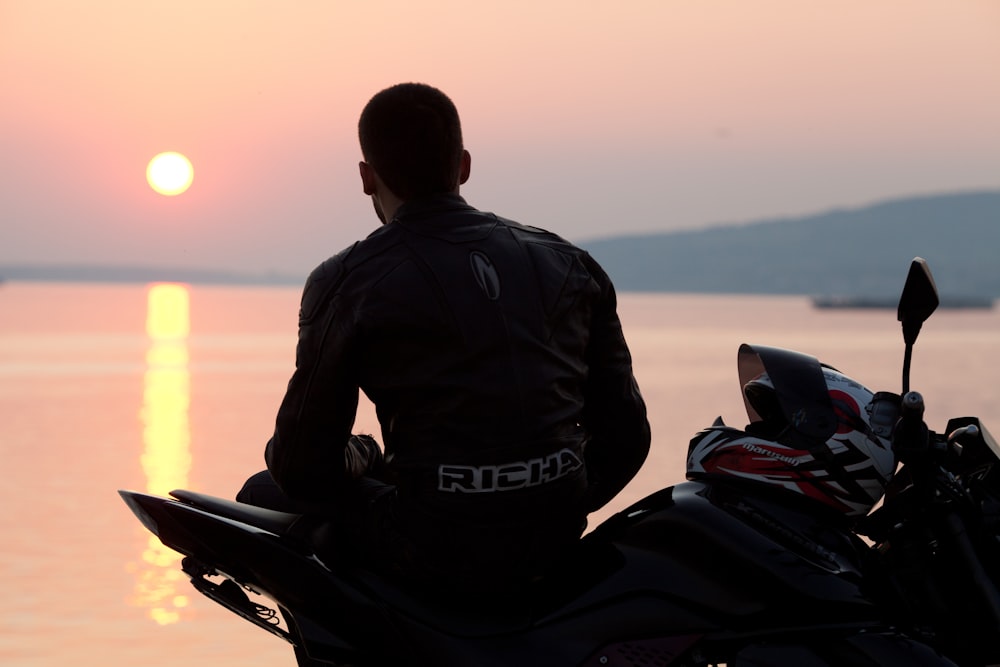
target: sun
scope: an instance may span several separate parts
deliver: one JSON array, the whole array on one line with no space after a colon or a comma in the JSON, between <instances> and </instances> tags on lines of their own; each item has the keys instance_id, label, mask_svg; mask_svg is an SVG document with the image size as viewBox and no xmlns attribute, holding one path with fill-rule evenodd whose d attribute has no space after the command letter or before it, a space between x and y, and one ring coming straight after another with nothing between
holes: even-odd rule
<instances>
[{"instance_id":1,"label":"sun","mask_svg":"<svg viewBox=\"0 0 1000 667\"><path fill-rule=\"evenodd\" d=\"M178 195L186 191L192 183L194 174L192 165L189 159L179 152L163 152L152 158L147 167L146 174L148 183L156 193L168 196Z\"/></svg>"}]
</instances>

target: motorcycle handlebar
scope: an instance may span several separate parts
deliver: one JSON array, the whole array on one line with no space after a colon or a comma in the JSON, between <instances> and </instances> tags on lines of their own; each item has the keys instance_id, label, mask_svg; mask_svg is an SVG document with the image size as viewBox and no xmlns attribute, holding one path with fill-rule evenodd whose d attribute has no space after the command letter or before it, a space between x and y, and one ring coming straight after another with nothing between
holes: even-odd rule
<instances>
[{"instance_id":1,"label":"motorcycle handlebar","mask_svg":"<svg viewBox=\"0 0 1000 667\"><path fill-rule=\"evenodd\" d=\"M922 420L925 408L923 396L919 392L913 391L909 391L902 397L901 406L901 419L906 420L911 420L915 419Z\"/></svg>"},{"instance_id":2,"label":"motorcycle handlebar","mask_svg":"<svg viewBox=\"0 0 1000 667\"><path fill-rule=\"evenodd\" d=\"M901 460L906 462L916 456L923 457L929 449L930 433L923 419L925 407L923 396L918 392L910 391L903 396L900 403L900 415L893 433L892 443L893 449Z\"/></svg>"}]
</instances>

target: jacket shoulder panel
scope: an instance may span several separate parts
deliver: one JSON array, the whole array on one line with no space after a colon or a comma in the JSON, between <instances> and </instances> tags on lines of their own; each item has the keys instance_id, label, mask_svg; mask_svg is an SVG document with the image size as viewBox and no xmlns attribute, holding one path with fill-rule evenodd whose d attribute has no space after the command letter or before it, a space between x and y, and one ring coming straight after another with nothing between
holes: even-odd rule
<instances>
[{"instance_id":1,"label":"jacket shoulder panel","mask_svg":"<svg viewBox=\"0 0 1000 667\"><path fill-rule=\"evenodd\" d=\"M309 322L329 299L331 294L341 283L347 272L347 260L359 244L356 242L336 255L327 259L312 271L305 284L301 300L299 315L300 324Z\"/></svg>"}]
</instances>

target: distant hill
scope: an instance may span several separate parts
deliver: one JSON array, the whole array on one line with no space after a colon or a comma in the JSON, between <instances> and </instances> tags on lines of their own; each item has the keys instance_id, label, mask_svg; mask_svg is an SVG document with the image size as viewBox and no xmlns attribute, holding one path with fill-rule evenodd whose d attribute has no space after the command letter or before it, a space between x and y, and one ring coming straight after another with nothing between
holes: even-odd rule
<instances>
[{"instance_id":1,"label":"distant hill","mask_svg":"<svg viewBox=\"0 0 1000 667\"><path fill-rule=\"evenodd\" d=\"M745 224L679 232L615 237L581 243L606 269L619 291L831 295L882 299L897 297L912 257L919 256L927 259L942 297L1000 298L1000 191L990 191L899 199L856 209L843 209L795 219L766 220Z\"/></svg>"},{"instance_id":2,"label":"distant hill","mask_svg":"<svg viewBox=\"0 0 1000 667\"><path fill-rule=\"evenodd\" d=\"M806 217L760 221L679 232L621 236L581 242L612 276L619 291L778 294L859 298L880 300L897 298L911 259L918 255L928 260L942 297L1000 299L1000 190L898 199L856 209L840 209ZM0 266L0 277L9 280L131 282L176 281L200 284L261 285L302 285L306 275L240 274L205 270L90 266Z\"/></svg>"},{"instance_id":3,"label":"distant hill","mask_svg":"<svg viewBox=\"0 0 1000 667\"><path fill-rule=\"evenodd\" d=\"M0 267L0 279L37 282L83 282L130 283L175 282L210 285L263 286L293 285L301 286L304 282L306 275L296 276L271 273L263 274L249 274L196 269L131 266L69 265L9 265Z\"/></svg>"}]
</instances>

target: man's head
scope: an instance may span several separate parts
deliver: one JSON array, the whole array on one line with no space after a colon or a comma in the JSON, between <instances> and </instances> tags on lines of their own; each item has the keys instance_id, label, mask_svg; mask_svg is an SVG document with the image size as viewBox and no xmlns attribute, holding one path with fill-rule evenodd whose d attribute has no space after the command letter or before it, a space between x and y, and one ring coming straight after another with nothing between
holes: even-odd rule
<instances>
[{"instance_id":1,"label":"man's head","mask_svg":"<svg viewBox=\"0 0 1000 667\"><path fill-rule=\"evenodd\" d=\"M468 159L464 150L459 115L452 101L438 89L420 83L402 83L376 93L364 108L359 121L359 139L364 160L393 194L403 201L426 195L454 192L468 176Z\"/></svg>"}]
</instances>

